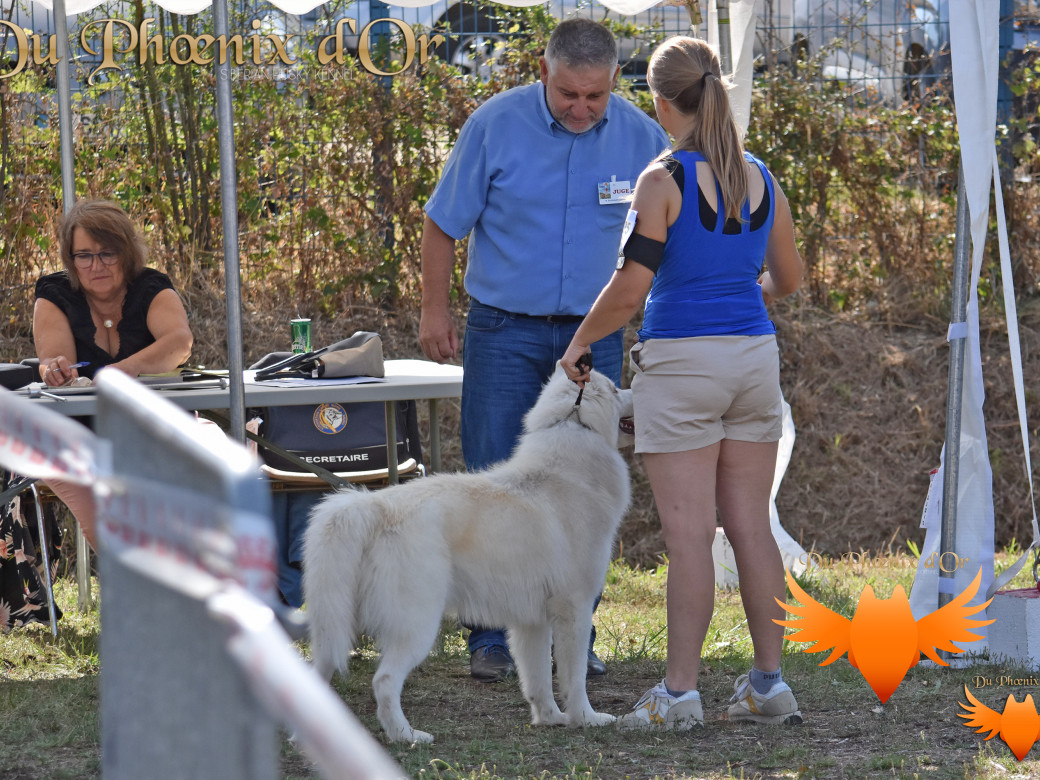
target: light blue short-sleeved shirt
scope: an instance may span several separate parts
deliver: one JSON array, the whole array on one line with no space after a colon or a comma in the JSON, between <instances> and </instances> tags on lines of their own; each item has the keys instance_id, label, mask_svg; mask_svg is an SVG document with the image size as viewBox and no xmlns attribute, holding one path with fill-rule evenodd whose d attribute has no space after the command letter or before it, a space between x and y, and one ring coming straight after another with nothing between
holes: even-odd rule
<instances>
[{"instance_id":1,"label":"light blue short-sleeved shirt","mask_svg":"<svg viewBox=\"0 0 1040 780\"><path fill-rule=\"evenodd\" d=\"M626 182L634 189L639 173L669 144L663 129L643 112L617 95L611 95L603 120L591 130L576 135L555 122L546 105L544 84L540 82L499 93L478 108L465 123L425 211L446 234L460 240L469 234L468 259L465 282L467 292L482 303L513 312L533 315L564 314L585 315L613 273L628 203L600 204L600 186L610 182Z\"/></svg>"}]
</instances>

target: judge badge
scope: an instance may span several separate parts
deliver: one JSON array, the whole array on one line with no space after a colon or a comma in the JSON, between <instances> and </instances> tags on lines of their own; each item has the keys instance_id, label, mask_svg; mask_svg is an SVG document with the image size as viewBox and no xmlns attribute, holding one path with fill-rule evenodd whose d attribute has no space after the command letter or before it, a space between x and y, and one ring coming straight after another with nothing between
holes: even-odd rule
<instances>
[{"instance_id":1,"label":"judge badge","mask_svg":"<svg viewBox=\"0 0 1040 780\"><path fill-rule=\"evenodd\" d=\"M624 223L619 248L616 269L619 270L623 267L625 261L624 248L633 231L636 224L637 214L635 210L629 209Z\"/></svg>"},{"instance_id":2,"label":"judge badge","mask_svg":"<svg viewBox=\"0 0 1040 780\"><path fill-rule=\"evenodd\" d=\"M602 182L597 185L599 205L607 205L631 202L634 193L634 189L629 180L619 181L612 174L610 182Z\"/></svg>"}]
</instances>

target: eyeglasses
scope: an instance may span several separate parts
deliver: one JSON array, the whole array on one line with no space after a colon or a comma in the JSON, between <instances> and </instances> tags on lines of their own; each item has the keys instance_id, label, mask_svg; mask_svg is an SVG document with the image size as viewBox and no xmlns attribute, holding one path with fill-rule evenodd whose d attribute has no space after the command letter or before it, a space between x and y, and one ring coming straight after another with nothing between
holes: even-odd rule
<instances>
[{"instance_id":1,"label":"eyeglasses","mask_svg":"<svg viewBox=\"0 0 1040 780\"><path fill-rule=\"evenodd\" d=\"M77 268L84 269L88 269L93 266L95 259L99 259L105 265L111 265L117 262L119 258L118 253L108 250L104 250L96 253L88 252L78 252L73 254L72 258Z\"/></svg>"}]
</instances>

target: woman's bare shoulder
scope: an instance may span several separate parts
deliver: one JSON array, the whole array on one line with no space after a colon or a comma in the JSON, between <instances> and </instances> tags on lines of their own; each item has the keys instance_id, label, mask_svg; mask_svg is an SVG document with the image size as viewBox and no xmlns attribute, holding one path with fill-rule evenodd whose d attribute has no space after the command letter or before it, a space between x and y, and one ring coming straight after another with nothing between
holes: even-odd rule
<instances>
[{"instance_id":1,"label":"woman's bare shoulder","mask_svg":"<svg viewBox=\"0 0 1040 780\"><path fill-rule=\"evenodd\" d=\"M672 179L672 174L671 170L663 160L657 160L648 165L640 175L640 181L650 185L659 185Z\"/></svg>"}]
</instances>

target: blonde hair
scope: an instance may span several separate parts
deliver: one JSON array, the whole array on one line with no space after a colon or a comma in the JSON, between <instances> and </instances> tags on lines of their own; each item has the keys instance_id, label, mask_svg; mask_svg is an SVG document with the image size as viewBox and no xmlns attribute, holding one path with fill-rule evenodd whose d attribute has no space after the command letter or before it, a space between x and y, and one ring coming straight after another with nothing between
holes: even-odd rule
<instances>
[{"instance_id":1,"label":"blonde hair","mask_svg":"<svg viewBox=\"0 0 1040 780\"><path fill-rule=\"evenodd\" d=\"M689 133L676 141L675 149L701 152L718 179L722 193L726 218L733 217L740 219L741 209L748 196L748 175L738 128L733 118L725 85L722 79L720 62L714 50L703 40L681 36L668 39L657 48L650 60L647 77L649 86L653 94L669 102L683 115L693 115L695 120Z\"/></svg>"}]
</instances>

